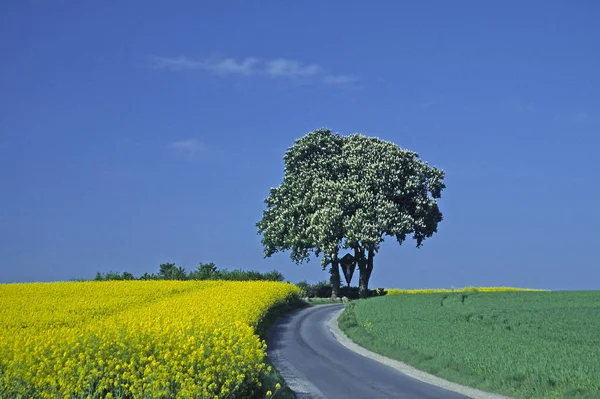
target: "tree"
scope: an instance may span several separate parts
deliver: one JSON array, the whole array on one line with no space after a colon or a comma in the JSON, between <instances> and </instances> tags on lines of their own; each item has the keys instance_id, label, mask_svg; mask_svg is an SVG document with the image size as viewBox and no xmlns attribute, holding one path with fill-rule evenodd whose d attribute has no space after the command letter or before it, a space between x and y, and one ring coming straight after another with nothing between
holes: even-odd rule
<instances>
[{"instance_id":1,"label":"tree","mask_svg":"<svg viewBox=\"0 0 600 399\"><path fill-rule=\"evenodd\" d=\"M143 280L155 280L159 279L159 277L153 273L151 274L150 274L146 272L138 279Z\"/></svg>"},{"instance_id":2,"label":"tree","mask_svg":"<svg viewBox=\"0 0 600 399\"><path fill-rule=\"evenodd\" d=\"M199 262L199 265L196 271L190 272L188 278L198 280L207 280L213 278L217 271L217 267L214 262L207 263Z\"/></svg>"},{"instance_id":3,"label":"tree","mask_svg":"<svg viewBox=\"0 0 600 399\"><path fill-rule=\"evenodd\" d=\"M284 182L278 187L271 189L269 197L265 201L267 208L263 213L262 219L257 223L258 231L262 235L265 257L269 257L275 253L289 250L291 258L297 265L309 260L311 254L318 255L323 254L322 261L323 270L331 264L331 280L333 288L332 296L338 296L340 284L338 254L343 237L341 211L331 206L337 202L328 197L336 196L338 168L343 166L342 159L342 137L326 129L320 129L298 140L285 154Z\"/></svg>"},{"instance_id":4,"label":"tree","mask_svg":"<svg viewBox=\"0 0 600 399\"><path fill-rule=\"evenodd\" d=\"M123 280L135 280L135 279L134 275L126 271L124 272L123 272L121 277L122 277Z\"/></svg>"},{"instance_id":5,"label":"tree","mask_svg":"<svg viewBox=\"0 0 600 399\"><path fill-rule=\"evenodd\" d=\"M283 274L276 270L271 271L263 274L263 278L267 281L282 282L285 280Z\"/></svg>"},{"instance_id":6,"label":"tree","mask_svg":"<svg viewBox=\"0 0 600 399\"><path fill-rule=\"evenodd\" d=\"M178 267L173 263L164 263L159 266L159 271L158 276L163 279L170 280L186 280L187 276L183 267Z\"/></svg>"},{"instance_id":7,"label":"tree","mask_svg":"<svg viewBox=\"0 0 600 399\"><path fill-rule=\"evenodd\" d=\"M374 258L386 236L394 237L400 246L411 233L419 248L424 240L435 233L442 216L436 201L445 187L443 183L444 172L420 160L417 153L403 149L393 143L357 134L342 136L322 128L301 138L286 152L283 184L272 190L265 201L267 208L257 225L267 257L277 252L290 250L292 259L298 264L309 260L311 254L318 255L323 254L322 265L332 264L332 283L335 277L339 288L339 250L351 249L359 270L359 293L364 299L368 294L368 284L373 268Z\"/></svg>"}]
</instances>

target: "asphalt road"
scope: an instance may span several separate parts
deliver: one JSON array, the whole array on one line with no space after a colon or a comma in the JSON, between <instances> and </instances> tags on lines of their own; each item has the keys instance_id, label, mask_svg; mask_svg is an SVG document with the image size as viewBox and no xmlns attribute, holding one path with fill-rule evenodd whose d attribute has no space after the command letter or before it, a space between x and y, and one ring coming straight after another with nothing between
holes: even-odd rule
<instances>
[{"instance_id":1,"label":"asphalt road","mask_svg":"<svg viewBox=\"0 0 600 399\"><path fill-rule=\"evenodd\" d=\"M390 367L349 350L337 341L327 327L327 323L334 313L341 309L343 305L328 305L300 309L283 317L272 327L267 336L268 356L290 386L297 394L298 399L320 398L337 399L387 399L391 398L432 399L463 399L467 397L411 378Z\"/></svg>"}]
</instances>

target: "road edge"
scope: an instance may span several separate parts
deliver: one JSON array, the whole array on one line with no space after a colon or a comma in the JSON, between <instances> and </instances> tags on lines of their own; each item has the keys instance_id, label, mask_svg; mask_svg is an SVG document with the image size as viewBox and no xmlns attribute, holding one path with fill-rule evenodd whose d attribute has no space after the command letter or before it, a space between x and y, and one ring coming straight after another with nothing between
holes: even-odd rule
<instances>
[{"instance_id":1,"label":"road edge","mask_svg":"<svg viewBox=\"0 0 600 399\"><path fill-rule=\"evenodd\" d=\"M265 338L267 345L266 355L277 370L287 385L294 393L297 399L327 399L325 395L311 382L291 363L281 355L281 350L277 347L273 348L271 344L275 341L280 333L281 325L286 318L290 318L296 314L309 311L314 306L310 306L305 308L299 308L291 311L279 317L267 331Z\"/></svg>"},{"instance_id":2,"label":"road edge","mask_svg":"<svg viewBox=\"0 0 600 399\"><path fill-rule=\"evenodd\" d=\"M345 309L341 309L340 311L335 313L327 323L327 327L337 341L348 349L356 353L393 368L401 373L425 383L432 385L467 396L474 399L512 399L512 398L498 394L491 393L474 388L469 387L445 380L441 378L417 369L407 364L373 352L358 345L347 336L338 326L338 319Z\"/></svg>"}]
</instances>

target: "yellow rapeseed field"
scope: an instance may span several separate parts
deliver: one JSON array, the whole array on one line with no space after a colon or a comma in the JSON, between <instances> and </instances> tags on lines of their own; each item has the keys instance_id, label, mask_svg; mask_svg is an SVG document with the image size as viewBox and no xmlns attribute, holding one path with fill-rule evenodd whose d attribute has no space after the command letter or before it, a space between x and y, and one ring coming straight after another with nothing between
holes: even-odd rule
<instances>
[{"instance_id":1,"label":"yellow rapeseed field","mask_svg":"<svg viewBox=\"0 0 600 399\"><path fill-rule=\"evenodd\" d=\"M294 285L274 282L170 281L115 281L111 282L87 282L16 284L0 285L0 398L24 397L63 398L225 398L247 387L259 384L267 367L264 362L265 345L254 331L268 309L300 293Z\"/></svg>"},{"instance_id":2,"label":"yellow rapeseed field","mask_svg":"<svg viewBox=\"0 0 600 399\"><path fill-rule=\"evenodd\" d=\"M439 293L466 292L524 292L547 291L545 290L524 288L504 287L476 287L470 286L462 288L440 289L399 289L395 288L385 289L387 295L408 294L416 294Z\"/></svg>"}]
</instances>

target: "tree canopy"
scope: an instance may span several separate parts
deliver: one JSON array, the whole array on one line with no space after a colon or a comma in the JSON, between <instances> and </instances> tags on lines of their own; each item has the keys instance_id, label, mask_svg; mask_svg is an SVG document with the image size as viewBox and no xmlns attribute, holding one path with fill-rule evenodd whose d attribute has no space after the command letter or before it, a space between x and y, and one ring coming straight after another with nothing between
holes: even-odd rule
<instances>
[{"instance_id":1,"label":"tree canopy","mask_svg":"<svg viewBox=\"0 0 600 399\"><path fill-rule=\"evenodd\" d=\"M391 142L358 134L342 136L327 129L318 129L297 140L284 156L284 180L278 187L271 189L262 218L257 224L267 258L277 252L289 250L292 260L299 264L309 260L311 255L322 255L322 266L332 265L332 273L339 281L338 260L339 251L346 248L354 251L354 259L360 271L359 284L362 292L366 293L375 255L386 237L393 237L401 245L411 234L418 247L436 232L442 215L437 203L444 188L444 172L420 160L417 153L403 149Z\"/></svg>"}]
</instances>

